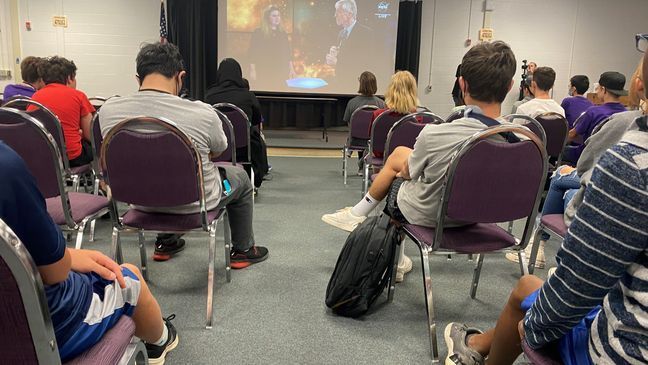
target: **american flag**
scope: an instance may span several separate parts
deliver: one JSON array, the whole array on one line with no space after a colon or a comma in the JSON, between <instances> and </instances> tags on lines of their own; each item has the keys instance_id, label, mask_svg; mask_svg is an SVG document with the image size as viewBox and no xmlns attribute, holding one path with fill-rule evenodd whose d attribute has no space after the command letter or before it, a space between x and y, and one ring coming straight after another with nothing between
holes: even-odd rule
<instances>
[{"instance_id":1,"label":"american flag","mask_svg":"<svg viewBox=\"0 0 648 365\"><path fill-rule=\"evenodd\" d=\"M160 42L162 43L166 43L168 35L167 30L167 24L165 10L164 1L161 1L160 20Z\"/></svg>"}]
</instances>

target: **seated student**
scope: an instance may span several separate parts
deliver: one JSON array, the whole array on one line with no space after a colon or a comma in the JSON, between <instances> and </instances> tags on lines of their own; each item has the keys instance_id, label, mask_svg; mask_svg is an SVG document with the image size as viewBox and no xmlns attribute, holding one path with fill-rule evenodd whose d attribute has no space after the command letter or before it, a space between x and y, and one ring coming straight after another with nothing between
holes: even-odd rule
<instances>
[{"instance_id":1,"label":"seated student","mask_svg":"<svg viewBox=\"0 0 648 365\"><path fill-rule=\"evenodd\" d=\"M94 109L94 107L88 98L86 94L81 91L77 90L77 80L76 76L77 68L73 61L70 60L66 65L67 86L75 90L88 109ZM93 113L94 114L96 113L96 109Z\"/></svg>"},{"instance_id":2,"label":"seated student","mask_svg":"<svg viewBox=\"0 0 648 365\"><path fill-rule=\"evenodd\" d=\"M377 83L375 75L371 72L365 71L359 76L359 89L358 91L359 95L349 100L346 107L343 119L348 125L350 125L352 113L364 105L372 105L376 106L380 109L385 109L385 102L374 94L377 92ZM358 151L358 159L359 175L362 171L363 161L364 154L360 151ZM352 145L360 145L367 146L368 141L362 140L356 140L352 141Z\"/></svg>"},{"instance_id":3,"label":"seated student","mask_svg":"<svg viewBox=\"0 0 648 365\"><path fill-rule=\"evenodd\" d=\"M90 104L85 95L66 85L71 82L70 70L73 65L71 61L61 57L55 56L41 62L39 66L39 72L46 85L32 96L33 100L42 104L56 115L60 121L68 156L70 168L85 165L92 161L93 155L90 141L92 137L90 128L92 116L95 111L94 107Z\"/></svg>"},{"instance_id":4,"label":"seated student","mask_svg":"<svg viewBox=\"0 0 648 365\"><path fill-rule=\"evenodd\" d=\"M450 323L445 330L445 338L449 351L445 364L512 364L521 352L521 341L525 341L532 349L539 349L560 341L559 351L562 358L577 359L577 364L648 364L648 288L646 281L648 269L648 128L646 116L634 123L633 129L625 134L622 141L604 154L595 169L585 194L585 198L558 254L558 267L545 283L535 276L523 276L511 294L494 328L485 332L457 323Z\"/></svg>"},{"instance_id":5,"label":"seated student","mask_svg":"<svg viewBox=\"0 0 648 365\"><path fill-rule=\"evenodd\" d=\"M332 214L326 214L321 218L325 222L346 231L353 231L382 200L387 198L387 206L391 217L398 221L432 227L436 226L436 213L439 208L439 201L443 183L443 175L454 154L467 139L486 128L485 124L474 117L482 118L478 114L494 119L500 117L502 103L513 84L513 79L516 69L516 62L514 54L506 43L500 41L491 43L481 43L470 49L462 59L460 85L467 107L464 117L449 123L434 125L426 125L419 135L413 150L406 147L398 147L389 157L385 165L372 184L368 194L353 207L348 207ZM412 263L401 251L401 260L398 265L397 280L402 280L404 273L411 271ZM468 223L446 220L448 226L458 226ZM499 134L492 137L496 141L505 141Z\"/></svg>"},{"instance_id":6,"label":"seated student","mask_svg":"<svg viewBox=\"0 0 648 365\"><path fill-rule=\"evenodd\" d=\"M167 353L177 347L178 339L176 330L170 321L173 316L163 320L160 308L136 266L125 264L120 266L109 258L98 251L69 249L61 232L48 214L44 198L39 191L35 180L22 159L4 143L0 142L0 198L0 217L14 232L22 242L37 266L43 283L60 355L64 362L73 358L96 344L108 330L114 326L123 314L130 316L136 324L135 335L145 341L150 364L162 364Z\"/></svg>"},{"instance_id":7,"label":"seated student","mask_svg":"<svg viewBox=\"0 0 648 365\"><path fill-rule=\"evenodd\" d=\"M531 92L534 96L534 98L519 106L518 107L516 113L527 115L531 117L535 117L546 112L555 112L565 117L565 111L558 103L551 98L550 92L554 85L556 75L554 70L549 67L537 67L534 71L531 83Z\"/></svg>"},{"instance_id":8,"label":"seated student","mask_svg":"<svg viewBox=\"0 0 648 365\"><path fill-rule=\"evenodd\" d=\"M568 122L569 129L572 129L575 121L578 117L590 107L594 105L585 96L585 94L589 88L589 78L585 75L575 75L570 80L568 93L569 97L564 98L561 105L565 111L565 116Z\"/></svg>"},{"instance_id":9,"label":"seated student","mask_svg":"<svg viewBox=\"0 0 648 365\"><path fill-rule=\"evenodd\" d=\"M227 141L218 116L211 106L200 101L190 101L177 96L181 90L183 79L186 74L178 48L171 43L154 43L144 45L137 56L136 62L137 72L140 88L138 92L130 96L109 99L99 111L101 132L104 138L114 126L126 119L151 113L157 117L164 117L174 122L176 126L190 137L201 155L205 190L206 208L210 210L220 207L225 207L229 215L233 247L231 254L231 267L237 270L265 260L268 256L268 249L255 245L252 223L253 218L252 185L244 170L233 166L222 166L218 168L210 161L210 153L218 155L226 149ZM164 261L185 248L185 241L176 234L159 234L155 246L154 260ZM156 209L141 207L142 210L179 214L191 214L199 212L199 204L196 202L188 205ZM222 196L222 185L220 172L225 174L231 185L232 191L228 196ZM143 126L136 130L147 131L155 131L157 127Z\"/></svg>"},{"instance_id":10,"label":"seated student","mask_svg":"<svg viewBox=\"0 0 648 365\"><path fill-rule=\"evenodd\" d=\"M3 96L4 102L8 101L9 99L19 95L29 97L31 98L35 92L44 86L43 81L38 72L38 66L42 59L38 57L30 56L25 58L24 58L20 65L21 70L22 82L23 83L11 84L6 85L3 92Z\"/></svg>"},{"instance_id":11,"label":"seated student","mask_svg":"<svg viewBox=\"0 0 648 365\"><path fill-rule=\"evenodd\" d=\"M416 78L408 71L397 71L392 77L385 94L385 107L374 111L372 120L369 129L370 130L373 123L377 117L387 111L395 115L404 116L410 113L416 112L419 103ZM382 151L375 151L375 157L383 157Z\"/></svg>"},{"instance_id":12,"label":"seated student","mask_svg":"<svg viewBox=\"0 0 648 365\"><path fill-rule=\"evenodd\" d=\"M610 116L617 113L626 111L624 105L620 103L620 96L628 95L628 91L624 90L626 80L624 75L617 72L609 71L601 74L596 92L598 99L603 101L604 104L588 108L578 124L573 127L569 132L569 140L572 141L578 136L582 137L583 142L587 140L596 126ZM584 148L584 144L578 144L566 149L563 158L566 161L576 163Z\"/></svg>"},{"instance_id":13,"label":"seated student","mask_svg":"<svg viewBox=\"0 0 648 365\"><path fill-rule=\"evenodd\" d=\"M210 104L223 103L230 103L240 108L247 116L251 124L250 131L251 155L251 161L255 174L255 181L253 182L256 188L260 187L264 177L268 172L268 166L266 146L261 137L260 127L262 120L261 110L259 102L254 94L249 89L249 85L243 78L240 64L235 59L229 58L225 58L220 64L217 71L217 79L216 84L209 88L205 97L205 101ZM237 150L237 156L247 156L247 148L241 150Z\"/></svg>"},{"instance_id":14,"label":"seated student","mask_svg":"<svg viewBox=\"0 0 648 365\"><path fill-rule=\"evenodd\" d=\"M375 75L371 72L365 70L360 76L358 80L359 82L359 89L358 91L359 95L349 100L346 107L343 119L349 125L351 118L351 116L355 110L365 105L372 105L376 106L380 109L385 109L385 102L380 98L375 95L377 91L377 83Z\"/></svg>"},{"instance_id":15,"label":"seated student","mask_svg":"<svg viewBox=\"0 0 648 365\"><path fill-rule=\"evenodd\" d=\"M641 109L618 113L611 116L610 121L603 126L598 132L590 137L575 168L566 165L559 167L552 177L542 210L541 215L554 214L564 214L565 223L568 227L573 220L576 211L582 203L585 189L590 180L592 171L598 160L606 150L610 148L618 142L637 117L646 114L644 86L640 76L643 65L643 60L641 60L630 82L630 98L637 108L643 103ZM543 232L540 241L535 266L539 268L545 268L545 258L544 249L546 241L551 237L548 233ZM514 253L506 253L506 259L515 262L519 262L518 255ZM524 252L530 257L532 246L528 245Z\"/></svg>"}]
</instances>

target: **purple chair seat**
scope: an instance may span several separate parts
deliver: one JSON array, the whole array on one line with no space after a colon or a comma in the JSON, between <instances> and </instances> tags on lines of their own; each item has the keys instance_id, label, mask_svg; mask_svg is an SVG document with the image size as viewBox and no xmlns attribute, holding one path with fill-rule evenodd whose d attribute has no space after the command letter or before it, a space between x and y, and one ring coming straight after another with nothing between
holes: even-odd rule
<instances>
[{"instance_id":1,"label":"purple chair seat","mask_svg":"<svg viewBox=\"0 0 648 365\"><path fill-rule=\"evenodd\" d=\"M107 208L109 203L108 199L102 196L84 193L71 192L68 193L73 222L78 223L87 217L93 215L102 209ZM50 198L46 199L47 209L48 212L57 225L65 225L66 221L60 196Z\"/></svg>"},{"instance_id":2,"label":"purple chair seat","mask_svg":"<svg viewBox=\"0 0 648 365\"><path fill-rule=\"evenodd\" d=\"M372 182L376 180L374 179L379 175L377 174L372 174L370 177L370 179Z\"/></svg>"},{"instance_id":3,"label":"purple chair seat","mask_svg":"<svg viewBox=\"0 0 648 365\"><path fill-rule=\"evenodd\" d=\"M453 250L459 253L480 253L498 250L513 246L517 243L514 238L505 230L495 224L485 223L478 223L467 226L452 228L445 228L443 231L443 236L440 248L445 249ZM403 228L421 242L432 247L435 233L435 228L407 224Z\"/></svg>"},{"instance_id":4,"label":"purple chair seat","mask_svg":"<svg viewBox=\"0 0 648 365\"><path fill-rule=\"evenodd\" d=\"M542 225L543 225L552 231L558 234L563 237L566 235L568 228L564 222L563 214L550 214L542 216L541 221Z\"/></svg>"},{"instance_id":5,"label":"purple chair seat","mask_svg":"<svg viewBox=\"0 0 648 365\"><path fill-rule=\"evenodd\" d=\"M134 209L129 209L123 217L122 223L127 226L146 230L157 231L176 231L181 232L202 228L201 217L199 213L191 214L180 214L150 213L141 211ZM207 221L211 222L219 218L223 214L224 209L217 208L207 212Z\"/></svg>"},{"instance_id":6,"label":"purple chair seat","mask_svg":"<svg viewBox=\"0 0 648 365\"><path fill-rule=\"evenodd\" d=\"M91 164L87 164L85 165L74 167L70 167L70 170L71 174L75 175L79 175L89 173L92 171L92 168Z\"/></svg>"},{"instance_id":7,"label":"purple chair seat","mask_svg":"<svg viewBox=\"0 0 648 365\"><path fill-rule=\"evenodd\" d=\"M107 332L98 343L75 358L65 363L65 365L111 365L119 363L135 332L135 323L129 316L122 316L112 329Z\"/></svg>"},{"instance_id":8,"label":"purple chair seat","mask_svg":"<svg viewBox=\"0 0 648 365\"><path fill-rule=\"evenodd\" d=\"M562 365L562 361L558 352L554 346L548 348L544 348L539 350L534 350L529 347L526 341L522 341L522 345L523 351L525 355L532 365Z\"/></svg>"}]
</instances>

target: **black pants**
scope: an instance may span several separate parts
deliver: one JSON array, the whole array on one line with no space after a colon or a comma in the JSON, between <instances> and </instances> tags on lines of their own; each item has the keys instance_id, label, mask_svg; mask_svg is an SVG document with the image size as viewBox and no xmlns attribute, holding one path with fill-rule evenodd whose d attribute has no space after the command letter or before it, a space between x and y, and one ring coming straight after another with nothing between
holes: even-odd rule
<instances>
[{"instance_id":1,"label":"black pants","mask_svg":"<svg viewBox=\"0 0 648 365\"><path fill-rule=\"evenodd\" d=\"M86 140L82 138L82 151L80 155L74 159L69 160L69 167L77 167L89 164L93 159L92 147L90 143Z\"/></svg>"}]
</instances>

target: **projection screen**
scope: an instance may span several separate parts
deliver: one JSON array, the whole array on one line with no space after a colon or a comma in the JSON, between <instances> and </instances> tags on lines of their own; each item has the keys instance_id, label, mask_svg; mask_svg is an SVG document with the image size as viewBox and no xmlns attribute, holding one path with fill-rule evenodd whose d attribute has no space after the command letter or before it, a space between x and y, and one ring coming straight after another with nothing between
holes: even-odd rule
<instances>
[{"instance_id":1,"label":"projection screen","mask_svg":"<svg viewBox=\"0 0 648 365\"><path fill-rule=\"evenodd\" d=\"M364 71L372 71L377 77L379 94L384 92L394 69L398 16L398 1L351 0L219 0L218 43L219 61L225 58L235 58L241 65L244 77L248 79L252 90L259 91L302 93L351 94L358 92L358 77Z\"/></svg>"}]
</instances>

